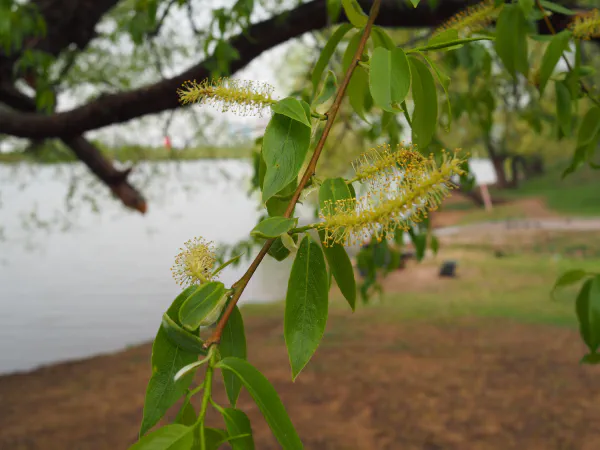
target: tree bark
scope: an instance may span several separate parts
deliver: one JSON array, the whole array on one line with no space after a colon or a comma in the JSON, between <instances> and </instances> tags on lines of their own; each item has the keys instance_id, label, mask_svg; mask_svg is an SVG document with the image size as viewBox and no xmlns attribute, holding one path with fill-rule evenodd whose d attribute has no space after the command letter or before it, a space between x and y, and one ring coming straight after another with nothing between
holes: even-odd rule
<instances>
[{"instance_id":1,"label":"tree bark","mask_svg":"<svg viewBox=\"0 0 600 450\"><path fill-rule=\"evenodd\" d=\"M144 115L157 113L181 107L175 91L186 81L192 79L202 79L210 76L205 64L214 58L209 58L177 76L134 90L105 96L70 111L48 115L17 113L0 113L0 133L27 138L69 137L80 135L87 131L131 120ZM242 56L231 64L231 72L235 73L263 52L292 38L300 36L307 32L324 28L327 24L326 0L317 0L301 5L292 10L251 26L246 33L233 37L229 42ZM382 4L382 12L377 22L379 26L390 26L412 28L437 27L454 14L477 1L471 0L444 0L434 11L423 1L416 10L406 2L400 2L396 0L385 0ZM552 16L557 30L562 30L568 24L568 20L558 14ZM541 32L548 32L544 25L540 25ZM369 1L362 1L363 6L368 6ZM105 6L110 0L104 0ZM340 21L346 20L343 16Z\"/></svg>"}]
</instances>

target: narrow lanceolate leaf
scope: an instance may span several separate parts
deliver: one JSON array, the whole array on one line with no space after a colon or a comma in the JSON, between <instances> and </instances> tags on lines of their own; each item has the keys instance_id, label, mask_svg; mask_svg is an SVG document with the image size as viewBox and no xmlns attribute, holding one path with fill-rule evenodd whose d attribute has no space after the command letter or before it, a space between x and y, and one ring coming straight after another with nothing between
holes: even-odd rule
<instances>
[{"instance_id":1,"label":"narrow lanceolate leaf","mask_svg":"<svg viewBox=\"0 0 600 450\"><path fill-rule=\"evenodd\" d=\"M587 112L583 118L580 125L578 133L577 143L578 147L587 145L594 139L600 130L600 107L596 106L592 106Z\"/></svg>"},{"instance_id":2,"label":"narrow lanceolate leaf","mask_svg":"<svg viewBox=\"0 0 600 450\"><path fill-rule=\"evenodd\" d=\"M349 21L357 28L362 28L367 24L368 17L363 11L357 1L358 0L342 0L342 5Z\"/></svg>"},{"instance_id":3,"label":"narrow lanceolate leaf","mask_svg":"<svg viewBox=\"0 0 600 450\"><path fill-rule=\"evenodd\" d=\"M527 32L528 24L522 9L516 4L508 4L503 7L496 24L496 34L495 47L497 53L508 72L515 78L518 71L527 77L529 66L528 59Z\"/></svg>"},{"instance_id":4,"label":"narrow lanceolate leaf","mask_svg":"<svg viewBox=\"0 0 600 450\"><path fill-rule=\"evenodd\" d=\"M326 76L323 86L321 90L313 102L313 105L316 106L320 105L324 103L332 97L337 90L338 85L337 83L337 79L333 71L329 70Z\"/></svg>"},{"instance_id":5,"label":"narrow lanceolate leaf","mask_svg":"<svg viewBox=\"0 0 600 450\"><path fill-rule=\"evenodd\" d=\"M383 47L389 50L392 50L396 48L396 46L394 42L391 38L383 28L376 26L372 26L371 37L375 48L379 47Z\"/></svg>"},{"instance_id":6,"label":"narrow lanceolate leaf","mask_svg":"<svg viewBox=\"0 0 600 450\"><path fill-rule=\"evenodd\" d=\"M296 179L304 161L310 144L310 137L311 129L305 125L295 120L280 114L274 114L267 127L263 139L262 152L266 167L263 189L262 202L266 203L270 198L289 184L292 180Z\"/></svg>"},{"instance_id":7,"label":"narrow lanceolate leaf","mask_svg":"<svg viewBox=\"0 0 600 450\"><path fill-rule=\"evenodd\" d=\"M337 46L347 32L354 28L351 24L345 23L340 26L332 35L321 52L313 70L312 77L311 77L313 89L313 96L316 93L322 74L326 67Z\"/></svg>"},{"instance_id":8,"label":"narrow lanceolate leaf","mask_svg":"<svg viewBox=\"0 0 600 450\"><path fill-rule=\"evenodd\" d=\"M225 441L226 443L228 439L228 435L225 430L213 428L205 428L205 450L218 450ZM194 447L190 450L200 450L200 447Z\"/></svg>"},{"instance_id":9,"label":"narrow lanceolate leaf","mask_svg":"<svg viewBox=\"0 0 600 450\"><path fill-rule=\"evenodd\" d=\"M143 437L137 442L128 449L130 450L179 450L190 449L193 443L193 428L178 424L170 424L158 429L151 433Z\"/></svg>"},{"instance_id":10,"label":"narrow lanceolate leaf","mask_svg":"<svg viewBox=\"0 0 600 450\"><path fill-rule=\"evenodd\" d=\"M583 340L591 353L596 353L600 344L600 275L594 278L586 281L583 285L576 300L576 310L580 328L580 333Z\"/></svg>"},{"instance_id":11,"label":"narrow lanceolate leaf","mask_svg":"<svg viewBox=\"0 0 600 450\"><path fill-rule=\"evenodd\" d=\"M260 222L251 232L251 235L266 239L275 238L295 228L298 222L298 218L270 217Z\"/></svg>"},{"instance_id":12,"label":"narrow lanceolate leaf","mask_svg":"<svg viewBox=\"0 0 600 450\"><path fill-rule=\"evenodd\" d=\"M245 413L239 409L231 408L225 408L223 415L229 436L235 437L236 436L245 436L235 439L231 439L230 444L233 450L253 450L255 449L250 421Z\"/></svg>"},{"instance_id":13,"label":"narrow lanceolate leaf","mask_svg":"<svg viewBox=\"0 0 600 450\"><path fill-rule=\"evenodd\" d=\"M242 359L246 359L246 351L247 353L244 325L242 315L236 305L231 315L224 328L219 348L222 358L231 357L236 357ZM230 404L235 407L241 388L241 382L232 372L223 371L223 376L225 388Z\"/></svg>"},{"instance_id":14,"label":"narrow lanceolate leaf","mask_svg":"<svg viewBox=\"0 0 600 450\"><path fill-rule=\"evenodd\" d=\"M324 334L328 313L328 295L329 285L325 261L321 247L306 234L301 242L293 264L287 289L284 322L284 335L292 369L292 376L294 380L308 362L316 350Z\"/></svg>"},{"instance_id":15,"label":"narrow lanceolate leaf","mask_svg":"<svg viewBox=\"0 0 600 450\"><path fill-rule=\"evenodd\" d=\"M330 268L330 273L335 279L340 290L351 307L353 311L355 310L356 296L356 283L352 264L344 247L340 244L328 244L323 246L324 253ZM330 201L334 203L337 201L355 197L350 190L349 186L343 178L334 178L332 179L326 179L321 186L319 192L319 199L320 209L324 208L325 202ZM324 242L325 235L323 230L319 230L320 240Z\"/></svg>"},{"instance_id":16,"label":"narrow lanceolate leaf","mask_svg":"<svg viewBox=\"0 0 600 450\"><path fill-rule=\"evenodd\" d=\"M197 416L195 410L193 406L187 398L179 412L175 420L175 423L187 426L192 426L196 422Z\"/></svg>"},{"instance_id":17,"label":"narrow lanceolate leaf","mask_svg":"<svg viewBox=\"0 0 600 450\"><path fill-rule=\"evenodd\" d=\"M565 136L570 136L572 131L572 101L570 91L565 82L561 81L557 81L555 84L557 118L559 122L559 126Z\"/></svg>"},{"instance_id":18,"label":"narrow lanceolate leaf","mask_svg":"<svg viewBox=\"0 0 600 450\"><path fill-rule=\"evenodd\" d=\"M222 360L215 366L223 370L230 371L237 376L253 398L266 420L274 435L284 449L289 450L303 449L303 445L291 422L287 413L277 393L269 381L255 368L249 363L242 359L233 357L229 357Z\"/></svg>"},{"instance_id":19,"label":"narrow lanceolate leaf","mask_svg":"<svg viewBox=\"0 0 600 450\"><path fill-rule=\"evenodd\" d=\"M571 31L565 30L554 36L547 47L542 60L539 73L540 78L539 81L539 85L540 95L543 94L545 87L553 72L556 65L560 59L564 52L568 50L569 42L571 35Z\"/></svg>"},{"instance_id":20,"label":"narrow lanceolate leaf","mask_svg":"<svg viewBox=\"0 0 600 450\"><path fill-rule=\"evenodd\" d=\"M211 313L213 313L223 300L225 289L223 283L214 281L201 285L193 295L192 295L184 302L179 311L179 319L184 328L191 330L196 330Z\"/></svg>"},{"instance_id":21,"label":"narrow lanceolate leaf","mask_svg":"<svg viewBox=\"0 0 600 450\"><path fill-rule=\"evenodd\" d=\"M552 289L551 294L553 296L556 290L561 288L575 284L579 282L589 275L589 273L583 270L579 269L570 270L562 274L556 281Z\"/></svg>"},{"instance_id":22,"label":"narrow lanceolate leaf","mask_svg":"<svg viewBox=\"0 0 600 450\"><path fill-rule=\"evenodd\" d=\"M411 73L406 55L400 48L396 48L390 51L382 47L378 47L374 49L370 63L369 83L371 95L378 106L387 111L394 112L402 111L400 105L404 100L409 92L411 80Z\"/></svg>"},{"instance_id":23,"label":"narrow lanceolate leaf","mask_svg":"<svg viewBox=\"0 0 600 450\"><path fill-rule=\"evenodd\" d=\"M363 67L357 66L352 75L348 88L348 95L350 103L357 115L366 122L368 122L366 118L366 108L365 104L367 99L370 95L369 88L369 76L367 72Z\"/></svg>"},{"instance_id":24,"label":"narrow lanceolate leaf","mask_svg":"<svg viewBox=\"0 0 600 450\"><path fill-rule=\"evenodd\" d=\"M175 345L184 350L201 355L206 355L207 351L203 348L204 343L198 336L186 330L180 326L165 313L161 325L167 336Z\"/></svg>"},{"instance_id":25,"label":"narrow lanceolate leaf","mask_svg":"<svg viewBox=\"0 0 600 450\"><path fill-rule=\"evenodd\" d=\"M310 128L311 126L310 120L310 116L307 117L304 107L300 101L292 97L287 97L275 103L272 107L273 112L279 114L283 115L292 119L298 121L303 124Z\"/></svg>"},{"instance_id":26,"label":"narrow lanceolate leaf","mask_svg":"<svg viewBox=\"0 0 600 450\"><path fill-rule=\"evenodd\" d=\"M412 141L421 148L425 148L431 141L436 128L438 115L437 94L434 80L428 68L421 61L414 57L409 57L412 76L412 93L414 104L414 109L412 119Z\"/></svg>"},{"instance_id":27,"label":"narrow lanceolate leaf","mask_svg":"<svg viewBox=\"0 0 600 450\"><path fill-rule=\"evenodd\" d=\"M290 254L290 250L286 248L280 237L275 239L268 252L269 255L278 261L282 261L286 259ZM294 235L293 238L296 242L297 238L297 235Z\"/></svg>"},{"instance_id":28,"label":"narrow lanceolate leaf","mask_svg":"<svg viewBox=\"0 0 600 450\"><path fill-rule=\"evenodd\" d=\"M335 23L339 17L340 12L341 12L342 5L341 0L327 0L327 10L328 16L330 23Z\"/></svg>"},{"instance_id":29,"label":"narrow lanceolate leaf","mask_svg":"<svg viewBox=\"0 0 600 450\"><path fill-rule=\"evenodd\" d=\"M446 96L447 112L447 129L449 130L452 120L452 110L449 92L448 91L450 81L450 77L440 70L438 66L429 58L427 56L423 55L424 58L428 63L435 73L437 78L443 89Z\"/></svg>"},{"instance_id":30,"label":"narrow lanceolate leaf","mask_svg":"<svg viewBox=\"0 0 600 450\"><path fill-rule=\"evenodd\" d=\"M329 244L323 246L323 251L328 262L331 274L335 279L338 286L344 297L354 312L355 308L356 300L356 284L353 267L348 255L343 245L335 243ZM319 233L322 243L325 238L324 231L320 229Z\"/></svg>"},{"instance_id":31,"label":"narrow lanceolate leaf","mask_svg":"<svg viewBox=\"0 0 600 450\"><path fill-rule=\"evenodd\" d=\"M171 406L185 393L193 378L192 373L175 382L174 375L183 367L191 363L197 359L197 353L185 350L174 343L169 337L161 325L153 343L151 360L152 374L147 387L144 405L142 423L140 429L140 436L146 434L162 417ZM186 301L188 297L196 291L197 286L191 286L184 290L173 302L166 313L172 321L179 325L178 313L182 304Z\"/></svg>"}]
</instances>

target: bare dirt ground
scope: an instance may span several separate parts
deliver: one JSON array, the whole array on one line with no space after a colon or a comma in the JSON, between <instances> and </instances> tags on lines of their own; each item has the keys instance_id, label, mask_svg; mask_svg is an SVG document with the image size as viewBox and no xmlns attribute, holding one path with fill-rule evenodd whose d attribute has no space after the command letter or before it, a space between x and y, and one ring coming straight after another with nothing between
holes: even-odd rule
<instances>
[{"instance_id":1,"label":"bare dirt ground","mask_svg":"<svg viewBox=\"0 0 600 450\"><path fill-rule=\"evenodd\" d=\"M292 384L282 333L281 319L251 315L246 322L251 362L261 369L276 387L307 449L459 449L463 450L560 449L592 450L600 448L600 424L597 420L600 392L597 388L598 368L578 365L575 358L583 352L575 331L558 328L517 324L507 321L462 320L451 323L394 323L373 318L377 308L355 314L336 312L330 319L325 338L314 359L296 381ZM0 449L45 449L110 450L127 448L136 438L149 370L150 345L144 345L117 354L43 368L33 373L0 377ZM279 447L249 396L244 391L239 404L251 417L258 449L275 449ZM220 378L217 392L222 393Z\"/></svg>"},{"instance_id":2,"label":"bare dirt ground","mask_svg":"<svg viewBox=\"0 0 600 450\"><path fill-rule=\"evenodd\" d=\"M307 369L292 383L283 336L281 315L245 315L250 361L264 372L277 389L307 449L332 450L360 449L445 450L595 450L600 448L600 389L596 389L600 368L577 365L577 359L585 353L577 331L553 326L520 324L500 319L463 319L450 321L401 321L388 317L376 306L353 314L332 310L324 340ZM150 344L110 355L46 367L30 373L0 376L0 450L105 450L126 449L135 441L141 417L145 388L150 372ZM435 266L425 265L395 274L384 281L386 291L408 291L439 280ZM280 449L249 395L243 392L238 406L248 413L252 422L257 450ZM436 214L437 226L455 224L460 211ZM218 377L217 400L225 404L221 381ZM539 202L522 203L531 213ZM542 206L533 217L546 217ZM221 425L213 415L214 425Z\"/></svg>"}]
</instances>

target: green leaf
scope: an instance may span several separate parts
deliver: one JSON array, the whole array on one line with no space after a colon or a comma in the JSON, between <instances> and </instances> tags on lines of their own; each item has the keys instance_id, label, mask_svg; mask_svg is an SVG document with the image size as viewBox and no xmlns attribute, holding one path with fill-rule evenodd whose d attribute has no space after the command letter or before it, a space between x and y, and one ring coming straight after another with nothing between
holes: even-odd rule
<instances>
[{"instance_id":1,"label":"green leaf","mask_svg":"<svg viewBox=\"0 0 600 450\"><path fill-rule=\"evenodd\" d=\"M416 259L420 262L424 258L426 249L427 239L427 235L423 233L419 233L415 232L414 228L412 226L408 231L410 237L414 247L415 247Z\"/></svg>"},{"instance_id":2,"label":"green leaf","mask_svg":"<svg viewBox=\"0 0 600 450\"><path fill-rule=\"evenodd\" d=\"M170 424L158 429L143 437L129 448L129 450L185 450L190 449L193 443L193 428L178 424Z\"/></svg>"},{"instance_id":3,"label":"green leaf","mask_svg":"<svg viewBox=\"0 0 600 450\"><path fill-rule=\"evenodd\" d=\"M432 234L430 239L430 245L432 252L436 255L437 255L439 248L439 242L438 238L434 235Z\"/></svg>"},{"instance_id":4,"label":"green leaf","mask_svg":"<svg viewBox=\"0 0 600 450\"><path fill-rule=\"evenodd\" d=\"M203 346L204 342L197 336L191 333L180 326L165 313L163 316L161 325L170 341L183 350L197 354L206 355L207 353Z\"/></svg>"},{"instance_id":5,"label":"green leaf","mask_svg":"<svg viewBox=\"0 0 600 450\"><path fill-rule=\"evenodd\" d=\"M264 180L262 200L264 204L274 195L285 187L297 177L307 154L310 143L311 129L300 122L279 114L274 114L266 129L263 141L262 152L266 165L266 171Z\"/></svg>"},{"instance_id":6,"label":"green leaf","mask_svg":"<svg viewBox=\"0 0 600 450\"><path fill-rule=\"evenodd\" d=\"M273 217L278 216L283 216L296 189L298 184L297 182L297 178L294 178L290 183L266 202L266 206L269 216Z\"/></svg>"},{"instance_id":7,"label":"green leaf","mask_svg":"<svg viewBox=\"0 0 600 450\"><path fill-rule=\"evenodd\" d=\"M193 331L204 325L207 318L212 316L217 308L221 307L225 293L225 288L222 282L213 281L204 284L199 287L194 294L189 297L183 304L179 312L179 319L183 327Z\"/></svg>"},{"instance_id":8,"label":"green leaf","mask_svg":"<svg viewBox=\"0 0 600 450\"><path fill-rule=\"evenodd\" d=\"M539 87L540 95L542 95L546 86L546 85L552 74L556 65L565 51L568 50L569 42L571 35L571 31L565 30L554 36L547 47L542 60L539 74L540 78L539 83Z\"/></svg>"},{"instance_id":9,"label":"green leaf","mask_svg":"<svg viewBox=\"0 0 600 450\"><path fill-rule=\"evenodd\" d=\"M420 2L420 0L410 0L410 1L414 8L416 8Z\"/></svg>"},{"instance_id":10,"label":"green leaf","mask_svg":"<svg viewBox=\"0 0 600 450\"><path fill-rule=\"evenodd\" d=\"M329 246L323 246L323 251L328 262L331 272L337 283L339 288L354 312L355 309L356 297L356 284L353 267L345 249L341 244L334 244ZM324 209L325 202L330 201L335 204L336 201L355 197L350 190L350 188L343 178L334 178L332 179L326 179L321 186L319 192L319 200L320 210ZM320 241L324 243L325 237L324 230L319 230Z\"/></svg>"},{"instance_id":11,"label":"green leaf","mask_svg":"<svg viewBox=\"0 0 600 450\"><path fill-rule=\"evenodd\" d=\"M269 381L259 371L246 361L242 359L233 357L229 357L221 360L216 366L221 369L230 371L237 376L253 398L267 422L273 433L278 441L284 449L289 450L303 449L302 443L294 428L284 407L277 393Z\"/></svg>"},{"instance_id":12,"label":"green leaf","mask_svg":"<svg viewBox=\"0 0 600 450\"><path fill-rule=\"evenodd\" d=\"M322 74L326 67L337 46L344 36L349 30L353 29L352 25L345 23L340 26L331 36L321 53L313 70L312 75L313 96L316 93Z\"/></svg>"},{"instance_id":13,"label":"green leaf","mask_svg":"<svg viewBox=\"0 0 600 450\"><path fill-rule=\"evenodd\" d=\"M345 51L342 59L342 63L343 71L346 72L350 66L358 49L358 48L362 35L360 32L356 32L349 41L347 47Z\"/></svg>"},{"instance_id":14,"label":"green leaf","mask_svg":"<svg viewBox=\"0 0 600 450\"><path fill-rule=\"evenodd\" d=\"M283 234L288 232L297 226L298 218L270 217L256 225L250 233L250 235L266 239L275 238Z\"/></svg>"},{"instance_id":15,"label":"green leaf","mask_svg":"<svg viewBox=\"0 0 600 450\"><path fill-rule=\"evenodd\" d=\"M193 406L187 398L175 419L175 423L187 426L191 426L195 424L197 417L195 410Z\"/></svg>"},{"instance_id":16,"label":"green leaf","mask_svg":"<svg viewBox=\"0 0 600 450\"><path fill-rule=\"evenodd\" d=\"M427 45L408 50L407 53L412 53L429 51L442 50L447 51L454 50L460 48L467 43L479 41L491 41L495 39L492 37L481 36L479 37L465 38L454 40L450 40L442 42L432 42L430 41ZM442 34L437 36L442 36L443 32Z\"/></svg>"},{"instance_id":17,"label":"green leaf","mask_svg":"<svg viewBox=\"0 0 600 450\"><path fill-rule=\"evenodd\" d=\"M356 283L354 275L354 269L346 251L343 245L335 243L323 246L323 251L328 262L331 273L335 279L337 284L345 299L346 299L353 311L355 311L356 297ZM318 232L323 243L325 237L323 229Z\"/></svg>"},{"instance_id":18,"label":"green leaf","mask_svg":"<svg viewBox=\"0 0 600 450\"><path fill-rule=\"evenodd\" d=\"M348 19L353 26L357 28L363 28L367 24L368 16L364 13L362 9L356 0L342 0L342 5Z\"/></svg>"},{"instance_id":19,"label":"green leaf","mask_svg":"<svg viewBox=\"0 0 600 450\"><path fill-rule=\"evenodd\" d=\"M436 128L438 115L437 94L433 77L430 72L424 64L416 58L411 56L409 60L411 68L412 78L412 93L414 104L414 109L412 119L412 141L424 150L430 143Z\"/></svg>"},{"instance_id":20,"label":"green leaf","mask_svg":"<svg viewBox=\"0 0 600 450\"><path fill-rule=\"evenodd\" d=\"M224 418L229 436L249 435L241 438L231 440L231 444L232 450L254 450L255 446L252 436L252 431L250 422L246 414L241 410L233 408L226 408L223 413ZM226 372L234 376L235 376L232 372Z\"/></svg>"},{"instance_id":21,"label":"green leaf","mask_svg":"<svg viewBox=\"0 0 600 450\"><path fill-rule=\"evenodd\" d=\"M433 46L459 40L459 35L458 30L454 29L447 29L435 34L428 40L427 45L429 46Z\"/></svg>"},{"instance_id":22,"label":"green leaf","mask_svg":"<svg viewBox=\"0 0 600 450\"><path fill-rule=\"evenodd\" d=\"M526 17L527 17L533 12L534 4L535 0L518 0L519 7L520 7Z\"/></svg>"},{"instance_id":23,"label":"green leaf","mask_svg":"<svg viewBox=\"0 0 600 450\"><path fill-rule=\"evenodd\" d=\"M240 258L245 254L243 253L240 254L235 256L231 258L227 261L222 264L216 269L212 272L213 276L219 273L224 269L231 264L235 263Z\"/></svg>"},{"instance_id":24,"label":"green leaf","mask_svg":"<svg viewBox=\"0 0 600 450\"><path fill-rule=\"evenodd\" d=\"M233 311L223 330L219 350L222 358L231 357L236 357L242 359L246 359L246 341L243 320L242 316L237 306L236 306ZM235 375L230 372L223 371L223 376L225 388L230 404L235 407L241 388L241 383Z\"/></svg>"},{"instance_id":25,"label":"green leaf","mask_svg":"<svg viewBox=\"0 0 600 450\"><path fill-rule=\"evenodd\" d=\"M554 2L545 0L541 0L540 2L543 7L547 10L555 12L560 14L567 15L574 15L577 13L561 5Z\"/></svg>"},{"instance_id":26,"label":"green leaf","mask_svg":"<svg viewBox=\"0 0 600 450\"><path fill-rule=\"evenodd\" d=\"M580 125L578 133L577 144L579 146L584 146L590 143L596 136L600 130L600 107L596 106L592 106L587 112L583 118Z\"/></svg>"},{"instance_id":27,"label":"green leaf","mask_svg":"<svg viewBox=\"0 0 600 450\"><path fill-rule=\"evenodd\" d=\"M501 11L496 24L496 36L495 45L496 51L508 72L515 78L518 71L527 77L529 68L528 58L527 33L528 23L521 8L515 4L506 4Z\"/></svg>"},{"instance_id":28,"label":"green leaf","mask_svg":"<svg viewBox=\"0 0 600 450\"><path fill-rule=\"evenodd\" d=\"M394 42L388 34L382 28L377 26L372 26L371 37L375 48L379 47L383 47L390 51L396 48L396 46Z\"/></svg>"},{"instance_id":29,"label":"green leaf","mask_svg":"<svg viewBox=\"0 0 600 450\"><path fill-rule=\"evenodd\" d=\"M284 322L284 335L292 370L292 378L295 379L308 362L316 350L324 333L328 314L328 292L329 288L325 261L321 247L306 234L301 242L292 267L287 289Z\"/></svg>"},{"instance_id":30,"label":"green leaf","mask_svg":"<svg viewBox=\"0 0 600 450\"><path fill-rule=\"evenodd\" d=\"M206 445L205 450L218 450L224 442L228 442L228 433L224 430L206 427L204 435ZM191 450L200 450L195 447Z\"/></svg>"},{"instance_id":31,"label":"green leaf","mask_svg":"<svg viewBox=\"0 0 600 450\"><path fill-rule=\"evenodd\" d=\"M427 61L430 66L434 71L443 89L446 96L448 123L446 129L449 130L452 120L452 110L449 92L448 90L450 81L450 77L443 73L435 63L427 56L423 55L424 59Z\"/></svg>"},{"instance_id":32,"label":"green leaf","mask_svg":"<svg viewBox=\"0 0 600 450\"><path fill-rule=\"evenodd\" d=\"M579 269L570 270L561 275L556 281L552 289L551 294L553 296L557 289L571 285L580 282L584 278L589 275L586 271Z\"/></svg>"},{"instance_id":33,"label":"green leaf","mask_svg":"<svg viewBox=\"0 0 600 450\"><path fill-rule=\"evenodd\" d=\"M580 333L584 341L591 353L596 353L600 343L600 274L592 279L586 281L583 285L576 300L576 311L580 326Z\"/></svg>"},{"instance_id":34,"label":"green leaf","mask_svg":"<svg viewBox=\"0 0 600 450\"><path fill-rule=\"evenodd\" d=\"M337 81L334 71L329 70L327 74L321 91L315 100L314 99L313 105L316 106L323 104L333 96L337 90Z\"/></svg>"},{"instance_id":35,"label":"green leaf","mask_svg":"<svg viewBox=\"0 0 600 450\"><path fill-rule=\"evenodd\" d=\"M572 131L572 103L570 91L565 82L561 81L555 82L555 86L557 117L560 127L565 136L570 136Z\"/></svg>"},{"instance_id":36,"label":"green leaf","mask_svg":"<svg viewBox=\"0 0 600 450\"><path fill-rule=\"evenodd\" d=\"M197 353L184 350L173 343L161 325L153 343L151 360L152 374L147 387L143 412L143 417L140 429L140 436L142 436L155 425L175 402L184 395L193 378L192 373L175 382L174 377L179 370L197 359ZM166 313L170 319L180 326L178 315L181 306L196 290L198 286L190 286L177 296Z\"/></svg>"},{"instance_id":37,"label":"green leaf","mask_svg":"<svg viewBox=\"0 0 600 450\"><path fill-rule=\"evenodd\" d=\"M311 116L307 117L304 107L302 103L296 99L292 97L287 97L277 102L271 107L274 113L283 115L292 119L298 121L303 124L310 128L311 126L310 117Z\"/></svg>"},{"instance_id":38,"label":"green leaf","mask_svg":"<svg viewBox=\"0 0 600 450\"><path fill-rule=\"evenodd\" d=\"M585 364L594 365L600 364L600 354L596 353L591 353L586 355L585 355L580 362L581 364Z\"/></svg>"},{"instance_id":39,"label":"green leaf","mask_svg":"<svg viewBox=\"0 0 600 450\"><path fill-rule=\"evenodd\" d=\"M347 89L350 104L360 118L367 122L365 109L365 103L367 99L367 96L370 96L369 87L369 76L367 72L363 67L357 66L353 73Z\"/></svg>"},{"instance_id":40,"label":"green leaf","mask_svg":"<svg viewBox=\"0 0 600 450\"><path fill-rule=\"evenodd\" d=\"M275 239L268 252L268 254L278 261L282 261L287 258L290 254L290 252L285 246L282 242L281 238ZM295 235L292 237L296 243L297 239L297 235Z\"/></svg>"},{"instance_id":41,"label":"green leaf","mask_svg":"<svg viewBox=\"0 0 600 450\"><path fill-rule=\"evenodd\" d=\"M327 0L327 7L328 17L331 23L335 23L339 17L341 11L342 5L341 0Z\"/></svg>"},{"instance_id":42,"label":"green leaf","mask_svg":"<svg viewBox=\"0 0 600 450\"><path fill-rule=\"evenodd\" d=\"M400 105L407 95L409 91L411 83L411 72L407 58L404 52L399 47L391 51L382 47L378 47L374 49L370 63L370 74L369 83L371 95L376 104L383 109L390 112L397 112L402 110Z\"/></svg>"}]
</instances>

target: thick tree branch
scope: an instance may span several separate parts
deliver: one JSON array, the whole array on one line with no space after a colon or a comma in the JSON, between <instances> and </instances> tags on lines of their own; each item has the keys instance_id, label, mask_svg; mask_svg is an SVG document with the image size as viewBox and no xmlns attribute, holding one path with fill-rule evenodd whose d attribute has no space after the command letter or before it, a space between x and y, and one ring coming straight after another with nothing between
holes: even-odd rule
<instances>
[{"instance_id":1,"label":"thick tree branch","mask_svg":"<svg viewBox=\"0 0 600 450\"><path fill-rule=\"evenodd\" d=\"M98 148L82 136L78 136L68 139L62 139L62 142L70 148L73 152L97 177L102 182L119 198L124 205L145 214L147 207L146 202L142 195L128 182L127 177L132 169L128 169L124 171L116 169L113 164L102 155ZM34 101L16 89L14 86L4 84L0 86L0 97L5 104L10 107L20 111L36 111L36 106Z\"/></svg>"},{"instance_id":2,"label":"thick tree branch","mask_svg":"<svg viewBox=\"0 0 600 450\"><path fill-rule=\"evenodd\" d=\"M8 113L0 113L0 133L29 138L66 137L79 135L87 131L125 122L147 114L153 114L180 107L175 91L186 81L192 79L202 79L209 76L209 71L206 67L209 58L175 77L162 80L152 85L126 92L108 95L67 112L57 113L51 115ZM238 71L263 52L293 38L313 30L324 28L327 24L326 0L314 0L278 16L251 26L246 34L236 36L229 41L237 50L242 57L231 64L232 73ZM436 27L453 15L467 6L480 0L445 0L433 11L424 1L415 10L408 3L395 0L384 0L382 4L377 24L383 26L411 28ZM558 31L564 29L570 19L554 13L553 24ZM364 0L360 2L365 10L372 2ZM541 20L540 32L550 32ZM102 0L107 4L109 0Z\"/></svg>"},{"instance_id":3,"label":"thick tree branch","mask_svg":"<svg viewBox=\"0 0 600 450\"><path fill-rule=\"evenodd\" d=\"M79 135L87 131L118 123L122 123L147 114L152 114L181 107L175 91L186 81L192 79L202 79L209 76L209 71L206 67L207 60L192 67L179 75L136 90L105 96L73 110L45 116L37 114L0 114L0 133L29 138L41 138ZM232 61L230 72L234 73L244 67L263 52L291 39L313 30L324 28L327 24L326 0L315 0L267 20L251 26L246 34L240 34L229 41L235 47L241 56L240 60ZM381 11L377 24L383 26L412 27L435 27L467 5L477 3L477 0L444 0L435 11L424 3L415 9L406 2L400 2L396 0L386 0L382 2ZM368 9L372 1L361 1L363 8Z\"/></svg>"}]
</instances>

